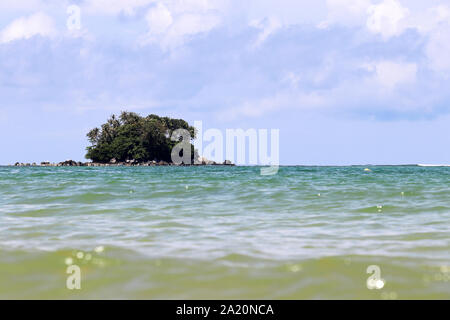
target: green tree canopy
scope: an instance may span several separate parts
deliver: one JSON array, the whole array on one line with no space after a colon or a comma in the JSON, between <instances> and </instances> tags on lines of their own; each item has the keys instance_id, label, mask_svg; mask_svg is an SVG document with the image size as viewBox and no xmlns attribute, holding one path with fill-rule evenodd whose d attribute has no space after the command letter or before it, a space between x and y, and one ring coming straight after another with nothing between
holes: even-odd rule
<instances>
[{"instance_id":1,"label":"green tree canopy","mask_svg":"<svg viewBox=\"0 0 450 320\"><path fill-rule=\"evenodd\" d=\"M196 134L195 128L191 126L184 120L158 116L153 114L143 117L135 113L122 111L119 117L113 115L99 128L92 129L87 135L89 141L92 145L87 148L86 158L90 159L94 162L105 163L109 162L113 158L120 162L133 159L139 162L157 160L171 162L171 154L172 148L179 142L171 140L172 133L178 129L184 129L188 131L193 140ZM191 143L191 160L195 154L193 145Z\"/></svg>"}]
</instances>

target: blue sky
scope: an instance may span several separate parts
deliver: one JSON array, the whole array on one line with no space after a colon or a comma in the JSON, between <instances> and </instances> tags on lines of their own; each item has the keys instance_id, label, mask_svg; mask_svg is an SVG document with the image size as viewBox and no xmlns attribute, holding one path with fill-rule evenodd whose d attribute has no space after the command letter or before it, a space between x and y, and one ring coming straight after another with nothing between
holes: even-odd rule
<instances>
[{"instance_id":1,"label":"blue sky","mask_svg":"<svg viewBox=\"0 0 450 320\"><path fill-rule=\"evenodd\" d=\"M204 128L251 128L280 129L280 164L359 164L450 163L450 0L417 1L413 0L327 0L309 1L297 0L259 1L203 0L89 0L67 1L17 0L12 3L0 2L0 163L76 160L84 160L87 130L102 124L109 115L125 110L184 118L190 122L202 120ZM81 29L69 29L67 9L71 4L80 7Z\"/></svg>"}]
</instances>

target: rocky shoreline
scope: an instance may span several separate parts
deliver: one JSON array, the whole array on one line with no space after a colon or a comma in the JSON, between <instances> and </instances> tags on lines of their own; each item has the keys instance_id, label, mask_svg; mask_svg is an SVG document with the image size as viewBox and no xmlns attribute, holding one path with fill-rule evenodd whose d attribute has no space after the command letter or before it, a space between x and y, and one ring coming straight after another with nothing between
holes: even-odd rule
<instances>
[{"instance_id":1,"label":"rocky shoreline","mask_svg":"<svg viewBox=\"0 0 450 320\"><path fill-rule=\"evenodd\" d=\"M16 162L13 166L20 167L68 167L66 166L75 167L94 167L135 166L235 166L230 160L226 160L222 163L217 163L217 162L205 159L199 159L198 163L190 164L179 164L171 163L164 161L158 161L156 160L144 162L139 162L135 160L128 160L124 162L119 162L115 159L111 159L110 163L83 162L79 162L71 160L67 160L59 163L43 162L39 164L35 163L24 163Z\"/></svg>"}]
</instances>

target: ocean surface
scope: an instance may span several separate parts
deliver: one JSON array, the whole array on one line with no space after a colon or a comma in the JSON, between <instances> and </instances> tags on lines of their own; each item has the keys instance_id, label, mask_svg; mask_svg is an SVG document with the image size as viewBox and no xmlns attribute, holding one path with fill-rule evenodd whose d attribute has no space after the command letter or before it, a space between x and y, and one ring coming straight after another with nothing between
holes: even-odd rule
<instances>
[{"instance_id":1,"label":"ocean surface","mask_svg":"<svg viewBox=\"0 0 450 320\"><path fill-rule=\"evenodd\" d=\"M450 167L388 166L356 167L281 167L277 175L262 176L258 167L27 167L0 167L0 299L277 299L450 299ZM77 265L81 271L81 290L69 290L66 286L69 265ZM368 289L369 268L379 268L375 289Z\"/></svg>"}]
</instances>

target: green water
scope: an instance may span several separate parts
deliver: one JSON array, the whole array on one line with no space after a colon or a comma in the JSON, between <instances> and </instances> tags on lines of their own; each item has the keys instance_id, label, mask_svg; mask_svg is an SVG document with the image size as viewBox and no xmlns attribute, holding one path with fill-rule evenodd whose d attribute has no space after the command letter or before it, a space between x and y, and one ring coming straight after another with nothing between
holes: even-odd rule
<instances>
[{"instance_id":1,"label":"green water","mask_svg":"<svg viewBox=\"0 0 450 320\"><path fill-rule=\"evenodd\" d=\"M370 167L373 172L364 172L364 167L282 167L276 176L261 176L258 167L196 167L30 168L0 167L0 298L86 299L176 299L450 299L450 168L441 167L431 168L405 166L401 167ZM66 269L71 263L81 268L81 290L66 289ZM371 265L379 265L384 285L382 289L368 290L366 268Z\"/></svg>"}]
</instances>

